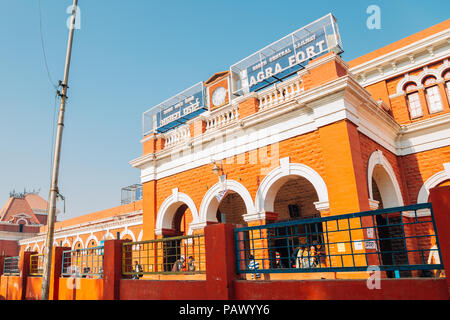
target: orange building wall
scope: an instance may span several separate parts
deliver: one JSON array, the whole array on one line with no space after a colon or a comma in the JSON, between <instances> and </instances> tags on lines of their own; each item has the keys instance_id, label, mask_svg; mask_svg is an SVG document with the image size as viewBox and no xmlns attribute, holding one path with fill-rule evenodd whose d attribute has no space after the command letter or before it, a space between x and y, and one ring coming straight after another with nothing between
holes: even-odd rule
<instances>
[{"instance_id":1,"label":"orange building wall","mask_svg":"<svg viewBox=\"0 0 450 320\"><path fill-rule=\"evenodd\" d=\"M419 191L425 182L433 175L443 170L444 170L442 163L450 162L450 146L431 150L401 157L404 169L408 196L412 204L416 203Z\"/></svg>"}]
</instances>

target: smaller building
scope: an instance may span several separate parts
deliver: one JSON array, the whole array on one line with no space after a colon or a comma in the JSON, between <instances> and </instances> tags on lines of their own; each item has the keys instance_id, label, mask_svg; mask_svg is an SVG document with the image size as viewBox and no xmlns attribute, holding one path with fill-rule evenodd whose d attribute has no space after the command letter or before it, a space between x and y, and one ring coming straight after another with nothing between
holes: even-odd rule
<instances>
[{"instance_id":1,"label":"smaller building","mask_svg":"<svg viewBox=\"0 0 450 320\"><path fill-rule=\"evenodd\" d=\"M124 193L122 189L121 205L116 207L87 214L55 223L54 246L65 246L74 249L91 248L101 246L102 240L111 239L128 239L132 241L142 240L142 195L138 185L132 185L133 196L129 197L128 192L125 200L123 197ZM0 211L0 255L17 256L20 251L31 251L44 254L45 243L47 232L47 214L48 202L36 193L27 193L21 194L11 193L11 197Z\"/></svg>"},{"instance_id":2,"label":"smaller building","mask_svg":"<svg viewBox=\"0 0 450 320\"><path fill-rule=\"evenodd\" d=\"M26 193L28 192L18 193L12 192L9 199L0 211L0 254L10 256L18 255L19 249L18 241L24 239L32 237L39 233L41 227L47 224L47 201L36 193Z\"/></svg>"}]
</instances>

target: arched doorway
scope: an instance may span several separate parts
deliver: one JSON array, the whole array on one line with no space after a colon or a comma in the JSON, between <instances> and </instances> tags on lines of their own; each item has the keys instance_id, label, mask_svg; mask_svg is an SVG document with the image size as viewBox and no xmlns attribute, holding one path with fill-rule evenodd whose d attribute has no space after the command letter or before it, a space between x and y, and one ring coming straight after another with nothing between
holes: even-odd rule
<instances>
[{"instance_id":1,"label":"arched doorway","mask_svg":"<svg viewBox=\"0 0 450 320\"><path fill-rule=\"evenodd\" d=\"M378 214L375 216L376 228L380 254L381 264L389 266L406 265L409 259L405 239L405 234L411 231L405 230L403 213L400 211L387 214ZM403 202L397 181L391 167L386 164L387 160L386 161L383 156L382 160L372 166L372 170L370 186L371 199L378 202L378 209L392 208L403 206ZM389 278L400 277L407 277L411 276L410 271L387 271L386 273Z\"/></svg>"},{"instance_id":2,"label":"arched doorway","mask_svg":"<svg viewBox=\"0 0 450 320\"><path fill-rule=\"evenodd\" d=\"M192 233L190 225L194 220L194 216L188 204L178 201L172 203L168 208L166 212L165 227L161 229L161 233L163 240L161 244L163 246L157 250L162 251L162 268L165 272L169 272L173 271L174 266L179 259L186 261L187 257L191 255L190 248L190 239L185 237ZM171 217L171 222L166 218Z\"/></svg>"},{"instance_id":3,"label":"arched doorway","mask_svg":"<svg viewBox=\"0 0 450 320\"><path fill-rule=\"evenodd\" d=\"M220 202L216 214L216 218L219 223L224 222L233 224L237 224L247 226L247 222L244 220L244 216L246 213L246 206L244 201L241 196L237 193L233 191L228 191L224 198Z\"/></svg>"},{"instance_id":4,"label":"arched doorway","mask_svg":"<svg viewBox=\"0 0 450 320\"><path fill-rule=\"evenodd\" d=\"M270 240L268 243L270 248L269 252L272 262L278 258L278 263L277 267L284 268L289 268L296 265L298 249L303 250L311 248L313 245L314 250L324 248L323 229L322 222L310 222L312 223L289 225L271 229ZM304 177L292 175L283 178L278 190L275 196L273 205L274 211L277 215L277 222L285 222L297 220L320 218L320 211L316 208L316 204L319 200L318 195L312 183Z\"/></svg>"}]
</instances>

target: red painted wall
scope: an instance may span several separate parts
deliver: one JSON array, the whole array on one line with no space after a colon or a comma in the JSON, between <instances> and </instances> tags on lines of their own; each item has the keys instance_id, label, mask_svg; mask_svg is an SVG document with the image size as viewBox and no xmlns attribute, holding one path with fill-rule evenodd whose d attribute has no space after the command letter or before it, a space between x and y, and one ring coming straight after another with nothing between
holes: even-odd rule
<instances>
[{"instance_id":1,"label":"red painted wall","mask_svg":"<svg viewBox=\"0 0 450 320\"><path fill-rule=\"evenodd\" d=\"M449 299L448 289L445 279L415 279L391 279L381 280L380 285L380 289L369 290L365 280L320 280L298 281L270 281L266 282L248 281L234 281L234 297L238 300L445 300Z\"/></svg>"},{"instance_id":2,"label":"red painted wall","mask_svg":"<svg viewBox=\"0 0 450 320\"><path fill-rule=\"evenodd\" d=\"M168 281L136 280L120 280L120 300L207 300L208 298L206 290L206 281Z\"/></svg>"}]
</instances>

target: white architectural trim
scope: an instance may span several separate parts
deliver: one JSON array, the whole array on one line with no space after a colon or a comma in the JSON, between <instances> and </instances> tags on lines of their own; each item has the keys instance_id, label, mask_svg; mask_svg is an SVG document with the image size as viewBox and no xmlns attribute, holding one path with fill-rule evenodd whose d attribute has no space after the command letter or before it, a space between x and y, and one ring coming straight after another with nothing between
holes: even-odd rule
<instances>
[{"instance_id":1,"label":"white architectural trim","mask_svg":"<svg viewBox=\"0 0 450 320\"><path fill-rule=\"evenodd\" d=\"M262 181L256 194L255 205L257 212L261 213L274 211L274 204L276 195L282 185L292 176L299 176L305 178L312 184L315 189L319 199L319 201L315 203L317 209L321 211L325 211L329 209L329 201L327 187L325 182L317 172L311 168L303 164L293 163L288 164L284 163L270 172Z\"/></svg>"},{"instance_id":2,"label":"white architectural trim","mask_svg":"<svg viewBox=\"0 0 450 320\"><path fill-rule=\"evenodd\" d=\"M34 252L39 252L40 254L41 250L40 246L36 243L35 243L32 250Z\"/></svg>"},{"instance_id":3,"label":"white architectural trim","mask_svg":"<svg viewBox=\"0 0 450 320\"><path fill-rule=\"evenodd\" d=\"M98 232L107 231L114 229L118 229L125 228L138 225L142 225L143 219L142 215L142 211L129 214L112 217L108 219L101 219L102 223L97 223L97 221L93 223L85 223L78 225L68 227L55 230L55 238L60 238L77 237L81 235L90 234ZM37 241L45 241L45 233L40 233L39 235L31 237L26 239L20 240L19 245L25 245L32 242ZM115 239L114 235L112 235L112 239Z\"/></svg>"},{"instance_id":4,"label":"white architectural trim","mask_svg":"<svg viewBox=\"0 0 450 320\"><path fill-rule=\"evenodd\" d=\"M132 241L135 242L136 242L136 239L133 232L130 230L126 228L126 229L122 231L120 235L120 239L123 239L124 236L128 234L129 235L132 237Z\"/></svg>"},{"instance_id":5,"label":"white architectural trim","mask_svg":"<svg viewBox=\"0 0 450 320\"><path fill-rule=\"evenodd\" d=\"M99 245L99 241L97 237L93 234L91 234L87 239L84 247L87 248L89 247L89 242L92 240L94 240L96 244L95 246L98 246Z\"/></svg>"},{"instance_id":6,"label":"white architectural trim","mask_svg":"<svg viewBox=\"0 0 450 320\"><path fill-rule=\"evenodd\" d=\"M156 223L155 228L155 235L162 235L162 229L172 229L172 222L175 214L177 210L181 205L186 204L190 210L193 218L192 224L198 223L199 219L198 211L194 202L187 194L182 193L178 192L178 189L174 189L171 196L170 196L163 202L158 211ZM189 236L194 231L190 225L188 232Z\"/></svg>"},{"instance_id":7,"label":"white architectural trim","mask_svg":"<svg viewBox=\"0 0 450 320\"><path fill-rule=\"evenodd\" d=\"M63 248L64 246L71 247L72 249L72 245L71 245L69 240L68 240L66 237L62 243Z\"/></svg>"},{"instance_id":8,"label":"white architectural trim","mask_svg":"<svg viewBox=\"0 0 450 320\"><path fill-rule=\"evenodd\" d=\"M104 235L103 234L102 240L114 240L115 238L113 234L108 230L107 231Z\"/></svg>"},{"instance_id":9,"label":"white architectural trim","mask_svg":"<svg viewBox=\"0 0 450 320\"><path fill-rule=\"evenodd\" d=\"M372 177L376 182L383 201L384 208L404 206L404 203L399 183L398 182L394 171L391 165L379 149L371 154L368 162L367 179L369 194L369 200L373 201ZM381 171L374 172L376 166L380 166L385 170Z\"/></svg>"},{"instance_id":10,"label":"white architectural trim","mask_svg":"<svg viewBox=\"0 0 450 320\"><path fill-rule=\"evenodd\" d=\"M77 244L80 243L81 243L81 248L85 248L84 244L81 238L77 235L76 239L74 241L72 246L72 250L74 250Z\"/></svg>"},{"instance_id":11,"label":"white architectural trim","mask_svg":"<svg viewBox=\"0 0 450 320\"><path fill-rule=\"evenodd\" d=\"M398 49L351 68L350 71L357 76L362 78L361 84L365 86L396 76L438 61L448 57L449 49L449 44L448 40L450 31L447 29ZM430 47L434 48L433 53L428 50ZM378 72L380 67L383 69L383 73Z\"/></svg>"},{"instance_id":12,"label":"white architectural trim","mask_svg":"<svg viewBox=\"0 0 450 320\"><path fill-rule=\"evenodd\" d=\"M444 163L443 165L444 169L430 177L423 185L420 190L418 194L417 203L427 203L428 201L429 194L429 190L435 187L441 183L445 181L450 179L450 163Z\"/></svg>"},{"instance_id":13,"label":"white architectural trim","mask_svg":"<svg viewBox=\"0 0 450 320\"><path fill-rule=\"evenodd\" d=\"M141 241L143 236L143 230L141 230L138 236L138 237L137 241Z\"/></svg>"},{"instance_id":14,"label":"white architectural trim","mask_svg":"<svg viewBox=\"0 0 450 320\"><path fill-rule=\"evenodd\" d=\"M27 224L28 226L28 221L26 220L27 219L22 217L20 218L17 220L16 219L16 224L20 224L20 221L24 221L26 226Z\"/></svg>"},{"instance_id":15,"label":"white architectural trim","mask_svg":"<svg viewBox=\"0 0 450 320\"><path fill-rule=\"evenodd\" d=\"M235 192L241 197L245 204L246 208L246 212L243 216L245 221L252 221L256 212L254 205L253 200L250 194L246 188L240 183L234 180L225 180L225 183L218 182L207 191L201 203L200 210L199 219L199 223L192 227L199 228L206 226L207 222L218 222L216 216L217 210L220 204L220 203L216 197L217 194L225 189L231 191Z\"/></svg>"},{"instance_id":16,"label":"white architectural trim","mask_svg":"<svg viewBox=\"0 0 450 320\"><path fill-rule=\"evenodd\" d=\"M407 74L401 79L397 85L396 95L395 93L393 96L398 96L406 93L402 90L407 83L412 82L416 84L417 86L421 86L423 81L425 77L430 76L434 76L437 81L443 81L442 74L449 67L448 60L445 60L438 68L434 69L430 69L426 67L423 69L421 73L415 76L410 76L412 75Z\"/></svg>"}]
</instances>

